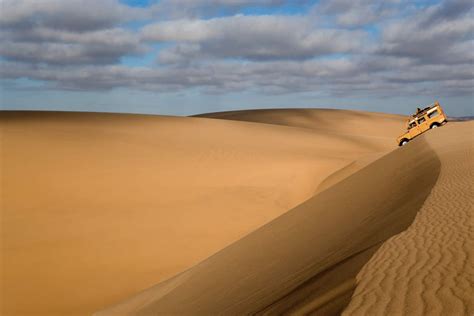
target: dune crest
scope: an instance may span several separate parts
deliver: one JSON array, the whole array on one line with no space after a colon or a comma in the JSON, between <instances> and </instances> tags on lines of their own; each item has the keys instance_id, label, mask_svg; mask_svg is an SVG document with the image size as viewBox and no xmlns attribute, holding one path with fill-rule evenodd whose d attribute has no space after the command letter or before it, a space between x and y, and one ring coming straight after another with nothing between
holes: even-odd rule
<instances>
[{"instance_id":1,"label":"dune crest","mask_svg":"<svg viewBox=\"0 0 474 316\"><path fill-rule=\"evenodd\" d=\"M357 287L350 303L342 315L470 315L474 314L474 161L474 122L451 123L442 129L430 132L424 136L441 160L440 176L412 225L405 231L385 242L357 276Z\"/></svg>"},{"instance_id":2,"label":"dune crest","mask_svg":"<svg viewBox=\"0 0 474 316\"><path fill-rule=\"evenodd\" d=\"M245 110L222 112L211 113L196 115L196 117L200 117L252 122L296 127L329 132L335 134L346 134L364 137L369 137L373 136L384 137L398 135L406 120L405 116L390 114L350 110L330 109L263 109L259 110Z\"/></svg>"}]
</instances>

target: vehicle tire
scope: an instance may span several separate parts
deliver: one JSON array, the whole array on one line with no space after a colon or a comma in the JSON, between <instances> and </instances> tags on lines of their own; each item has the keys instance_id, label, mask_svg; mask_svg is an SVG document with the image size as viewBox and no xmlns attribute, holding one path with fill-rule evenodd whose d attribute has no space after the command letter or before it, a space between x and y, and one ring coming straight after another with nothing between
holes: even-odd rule
<instances>
[{"instance_id":1,"label":"vehicle tire","mask_svg":"<svg viewBox=\"0 0 474 316\"><path fill-rule=\"evenodd\" d=\"M408 140L403 140L400 144L400 146L405 146L408 142Z\"/></svg>"},{"instance_id":2,"label":"vehicle tire","mask_svg":"<svg viewBox=\"0 0 474 316\"><path fill-rule=\"evenodd\" d=\"M429 128L432 129L439 127L438 124L434 124Z\"/></svg>"}]
</instances>

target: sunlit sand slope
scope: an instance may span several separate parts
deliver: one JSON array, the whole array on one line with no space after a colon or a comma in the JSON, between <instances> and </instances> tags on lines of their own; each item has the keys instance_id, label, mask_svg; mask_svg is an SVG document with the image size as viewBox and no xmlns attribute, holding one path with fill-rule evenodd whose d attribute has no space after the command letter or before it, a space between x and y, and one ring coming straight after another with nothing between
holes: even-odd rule
<instances>
[{"instance_id":1,"label":"sunlit sand slope","mask_svg":"<svg viewBox=\"0 0 474 316\"><path fill-rule=\"evenodd\" d=\"M422 137L404 148L396 150L321 192L310 199L180 275L153 287L109 309L102 311L97 315L171 315L213 315L278 314L287 312L331 314L340 312L348 303L355 285L355 275L383 241L408 227L428 196L438 176L440 163L436 155Z\"/></svg>"},{"instance_id":2,"label":"sunlit sand slope","mask_svg":"<svg viewBox=\"0 0 474 316\"><path fill-rule=\"evenodd\" d=\"M326 178L318 187L318 193L371 163L395 148L394 137L398 136L405 127L406 117L399 115L348 110L320 109L264 109L260 110L244 110L201 114L196 116L211 118L253 122L268 124L289 126L315 130L321 135L326 135L330 138L340 137L372 149L372 153L360 156Z\"/></svg>"},{"instance_id":3,"label":"sunlit sand slope","mask_svg":"<svg viewBox=\"0 0 474 316\"><path fill-rule=\"evenodd\" d=\"M425 139L441 159L441 170L439 178L412 225L405 231L386 242L357 276L358 285L351 302L344 314L353 315L474 315L474 122L451 123L444 127L426 134Z\"/></svg>"},{"instance_id":4,"label":"sunlit sand slope","mask_svg":"<svg viewBox=\"0 0 474 316\"><path fill-rule=\"evenodd\" d=\"M393 148L395 134L384 137L368 137L283 126L214 119L85 113L0 112L2 173L1 206L1 250L2 266L1 285L2 315L86 315L119 301L189 268L312 196L326 177L363 156ZM386 120L373 120L382 130ZM333 123L337 125L344 121L337 119Z\"/></svg>"}]
</instances>

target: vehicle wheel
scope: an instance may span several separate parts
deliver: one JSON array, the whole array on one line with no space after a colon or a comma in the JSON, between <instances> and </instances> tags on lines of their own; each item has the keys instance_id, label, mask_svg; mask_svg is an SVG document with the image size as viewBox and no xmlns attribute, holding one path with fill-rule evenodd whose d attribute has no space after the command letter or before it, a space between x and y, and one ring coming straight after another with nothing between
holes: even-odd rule
<instances>
[{"instance_id":1,"label":"vehicle wheel","mask_svg":"<svg viewBox=\"0 0 474 316\"><path fill-rule=\"evenodd\" d=\"M401 146L403 146L407 144L408 142L409 141L405 140L401 142Z\"/></svg>"},{"instance_id":2,"label":"vehicle wheel","mask_svg":"<svg viewBox=\"0 0 474 316\"><path fill-rule=\"evenodd\" d=\"M429 128L433 129L438 127L438 125L436 124L433 125Z\"/></svg>"}]
</instances>

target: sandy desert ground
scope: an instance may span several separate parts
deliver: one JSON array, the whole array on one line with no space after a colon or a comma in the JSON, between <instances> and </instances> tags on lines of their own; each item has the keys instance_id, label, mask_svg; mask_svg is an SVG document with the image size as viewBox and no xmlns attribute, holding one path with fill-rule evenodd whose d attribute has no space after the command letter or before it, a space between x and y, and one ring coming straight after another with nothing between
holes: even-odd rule
<instances>
[{"instance_id":1,"label":"sandy desert ground","mask_svg":"<svg viewBox=\"0 0 474 316\"><path fill-rule=\"evenodd\" d=\"M441 131L436 130L426 136L429 146L433 148L441 161L441 168L439 178L411 226L405 231L387 241L358 275L358 285L351 303L345 311L345 315L392 314L429 315L474 315L474 309L474 121L463 124L451 124Z\"/></svg>"},{"instance_id":2,"label":"sandy desert ground","mask_svg":"<svg viewBox=\"0 0 474 316\"><path fill-rule=\"evenodd\" d=\"M206 117L174 117L88 113L0 112L2 173L2 315L86 315L98 311L100 315L133 314L223 314L340 313L347 305L346 314L387 313L403 310L472 313L473 174L472 157L474 125L470 122L454 123L421 136L404 148L397 149L394 139L403 129L404 118L396 115L336 110L264 110L211 114ZM406 292L395 293L403 286Z\"/></svg>"}]
</instances>

